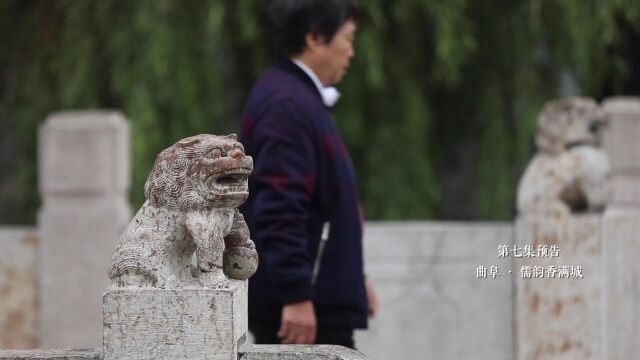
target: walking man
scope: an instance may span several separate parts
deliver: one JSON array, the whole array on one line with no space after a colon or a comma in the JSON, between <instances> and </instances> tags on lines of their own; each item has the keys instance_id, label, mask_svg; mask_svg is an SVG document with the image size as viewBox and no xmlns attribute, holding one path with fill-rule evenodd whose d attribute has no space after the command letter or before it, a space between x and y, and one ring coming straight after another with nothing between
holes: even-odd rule
<instances>
[{"instance_id":1,"label":"walking man","mask_svg":"<svg viewBox=\"0 0 640 360\"><path fill-rule=\"evenodd\" d=\"M377 307L374 290L365 280L363 265L362 232L363 221L351 160L338 132L330 110L341 94L333 87L345 76L354 53L353 45L358 19L358 8L353 0L274 0L269 7L280 57L264 72L253 89L245 108L241 139L247 154L253 156L255 167L250 182L250 197L242 208L260 257L260 266L249 284L249 327L258 343L313 344L333 344L354 347L353 330L367 328L367 317L375 314Z\"/></svg>"}]
</instances>

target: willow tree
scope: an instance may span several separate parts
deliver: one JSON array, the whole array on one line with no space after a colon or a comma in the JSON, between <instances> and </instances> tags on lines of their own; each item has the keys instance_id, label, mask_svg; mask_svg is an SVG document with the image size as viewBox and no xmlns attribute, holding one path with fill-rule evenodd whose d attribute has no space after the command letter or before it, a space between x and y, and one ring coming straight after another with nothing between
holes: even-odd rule
<instances>
[{"instance_id":1,"label":"willow tree","mask_svg":"<svg viewBox=\"0 0 640 360\"><path fill-rule=\"evenodd\" d=\"M535 118L544 101L555 97L578 94L600 98L615 94L638 94L640 90L640 3L632 0L510 0L488 2L467 0L360 0L364 15L356 42L356 54L349 75L340 86L343 96L335 110L338 124L352 153L368 218L382 219L456 218L461 219L507 219L512 216L516 182L531 154ZM0 222L33 222L38 203L36 187L36 128L51 110L85 108L118 108L130 119L133 132L133 202L138 206L142 200L142 185L158 151L183 137L197 133L224 133L238 130L244 100L257 77L272 58L265 1L241 0L40 1L8 0L0 2L0 145Z\"/></svg>"}]
</instances>

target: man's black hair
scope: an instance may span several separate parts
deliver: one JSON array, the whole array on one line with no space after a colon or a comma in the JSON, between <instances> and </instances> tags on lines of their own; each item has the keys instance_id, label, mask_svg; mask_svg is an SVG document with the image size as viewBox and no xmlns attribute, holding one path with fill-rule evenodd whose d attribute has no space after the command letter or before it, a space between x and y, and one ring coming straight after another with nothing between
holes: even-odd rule
<instances>
[{"instance_id":1,"label":"man's black hair","mask_svg":"<svg viewBox=\"0 0 640 360\"><path fill-rule=\"evenodd\" d=\"M322 36L327 42L331 41L340 27L349 20L359 21L359 11L355 0L273 0L270 5L269 11L275 35L275 44L278 51L284 55L291 56L301 53L305 47L305 38L308 33L318 36Z\"/></svg>"}]
</instances>

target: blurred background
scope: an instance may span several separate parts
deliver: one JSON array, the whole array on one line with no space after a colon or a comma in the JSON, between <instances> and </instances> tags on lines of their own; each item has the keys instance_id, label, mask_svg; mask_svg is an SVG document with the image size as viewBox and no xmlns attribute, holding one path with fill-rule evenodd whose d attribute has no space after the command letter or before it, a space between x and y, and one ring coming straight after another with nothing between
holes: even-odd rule
<instances>
[{"instance_id":1,"label":"blurred background","mask_svg":"<svg viewBox=\"0 0 640 360\"><path fill-rule=\"evenodd\" d=\"M634 359L640 350L639 276L640 230L640 98L619 99L608 104L617 127L607 150L613 161L618 198L627 201L627 213L573 215L567 220L514 221L517 183L533 154L537 115L546 101L569 96L592 97L598 101L618 95L640 95L640 0L359 0L364 16L356 38L356 55L345 80L338 87L342 95L333 113L354 161L367 220L364 239L367 274L378 290L382 310L368 330L355 336L360 349L372 358L497 359ZM254 83L273 57L265 0L142 0L130 1L0 0L0 348L102 346L102 291L110 285L105 273L118 236L144 198L142 188L157 153L184 137L200 133L238 133L244 103ZM565 253L551 265L584 265L584 280L523 280L518 276L521 264L538 264L512 258L498 258L497 247L557 241ZM502 275L494 279L478 278L478 267L498 266ZM45 121L54 111L112 109L122 112L59 113Z\"/></svg>"},{"instance_id":2,"label":"blurred background","mask_svg":"<svg viewBox=\"0 0 640 360\"><path fill-rule=\"evenodd\" d=\"M368 219L511 219L514 214L514 197L517 181L533 150L532 138L537 113L546 100L568 95L584 95L599 99L616 94L640 94L640 2L632 0L507 0L485 1L459 0L360 0L365 16L356 40L356 56L346 80L338 86L343 95L335 110L339 128L352 154ZM254 82L273 57L266 11L267 1L243 0L155 0L125 1L1 0L0 13L0 224L33 224L39 204L36 182L36 129L53 110L84 108L112 108L121 110L131 122L133 150L132 206L136 209L143 201L142 187L157 152L181 138L198 133L222 134L238 131L244 102Z\"/></svg>"}]
</instances>

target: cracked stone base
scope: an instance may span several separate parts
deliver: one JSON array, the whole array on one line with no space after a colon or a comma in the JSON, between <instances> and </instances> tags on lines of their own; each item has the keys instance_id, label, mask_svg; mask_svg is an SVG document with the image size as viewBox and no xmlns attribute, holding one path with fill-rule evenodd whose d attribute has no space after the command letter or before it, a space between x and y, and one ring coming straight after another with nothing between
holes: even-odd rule
<instances>
[{"instance_id":1,"label":"cracked stone base","mask_svg":"<svg viewBox=\"0 0 640 360\"><path fill-rule=\"evenodd\" d=\"M105 360L136 359L203 359L228 360L237 358L239 342L243 342L247 331L247 282L232 280L228 288L220 289L192 288L170 290L149 288L112 288L106 291L103 298L104 326L103 339Z\"/></svg>"}]
</instances>

